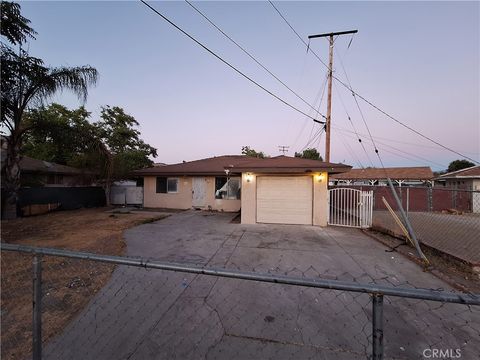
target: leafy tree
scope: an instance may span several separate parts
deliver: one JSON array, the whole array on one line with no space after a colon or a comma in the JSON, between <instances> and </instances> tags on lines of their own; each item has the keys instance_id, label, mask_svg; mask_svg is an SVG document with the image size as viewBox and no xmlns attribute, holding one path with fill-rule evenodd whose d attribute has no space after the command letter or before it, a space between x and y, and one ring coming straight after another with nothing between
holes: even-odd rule
<instances>
[{"instance_id":1,"label":"leafy tree","mask_svg":"<svg viewBox=\"0 0 480 360\"><path fill-rule=\"evenodd\" d=\"M70 110L60 104L51 104L50 106L32 111L27 114L27 124L33 127L26 135L22 149L23 154L40 159L80 168L96 169L100 176L104 180L106 189L113 180L120 180L127 179L132 170L150 166L154 163L148 157L156 157L157 153L155 148L145 143L140 137L140 133L136 128L139 124L133 117L125 113L121 107L103 107L98 121L93 123L88 122L91 115L83 106L74 110ZM106 157L98 157L99 143L110 154L112 166L110 174Z\"/></svg>"},{"instance_id":2,"label":"leafy tree","mask_svg":"<svg viewBox=\"0 0 480 360\"><path fill-rule=\"evenodd\" d=\"M312 148L307 148L301 153L299 153L295 152L295 157L298 157L307 159L318 160L323 161L323 159L317 150L318 149Z\"/></svg>"},{"instance_id":3,"label":"leafy tree","mask_svg":"<svg viewBox=\"0 0 480 360\"><path fill-rule=\"evenodd\" d=\"M35 38L36 33L29 25L31 21L20 14L20 5L13 2L2 1L0 5L1 25L1 35L5 37L11 44L16 45L24 43L29 38Z\"/></svg>"},{"instance_id":4,"label":"leafy tree","mask_svg":"<svg viewBox=\"0 0 480 360\"><path fill-rule=\"evenodd\" d=\"M113 178L117 180L121 180L129 178L131 172L137 169L152 166L153 164L149 157L156 157L158 153L156 149L143 141L140 137L140 133L137 128L139 124L133 116L126 114L122 108L105 106L101 111L101 121L94 123L98 136L107 147L112 154L114 166L113 171Z\"/></svg>"},{"instance_id":5,"label":"leafy tree","mask_svg":"<svg viewBox=\"0 0 480 360\"><path fill-rule=\"evenodd\" d=\"M2 170L5 193L4 217L16 217L16 207L20 182L20 172L19 165L22 142L25 132L31 129L24 123L24 113L30 109L38 107L53 96L59 90L70 90L77 95L79 99L85 100L88 93L88 87L96 83L98 75L97 70L90 66L70 67L46 67L42 60L31 56L22 49L22 45L30 38L34 38L35 32L29 25L30 21L20 15L20 5L9 2L1 2L1 18L2 22L1 31L2 40L1 45L1 120L0 124L3 130L7 131L7 146L5 162ZM19 51L15 52L12 46L19 46Z\"/></svg>"},{"instance_id":6,"label":"leafy tree","mask_svg":"<svg viewBox=\"0 0 480 360\"><path fill-rule=\"evenodd\" d=\"M456 171L470 167L474 166L475 164L467 160L463 160L455 160L450 163L448 167L447 172L451 172Z\"/></svg>"},{"instance_id":7,"label":"leafy tree","mask_svg":"<svg viewBox=\"0 0 480 360\"><path fill-rule=\"evenodd\" d=\"M31 129L25 133L21 150L22 154L38 159L57 163L65 165L72 165L76 162L78 157L90 151L90 147L88 146L96 135L96 130L88 120L91 114L83 107L73 110L69 110L64 105L54 104L30 111L25 114L25 125Z\"/></svg>"},{"instance_id":8,"label":"leafy tree","mask_svg":"<svg viewBox=\"0 0 480 360\"><path fill-rule=\"evenodd\" d=\"M241 150L242 155L247 155L245 156L260 158L264 158L269 157L263 152L258 152L248 146L242 146L242 152Z\"/></svg>"}]
</instances>

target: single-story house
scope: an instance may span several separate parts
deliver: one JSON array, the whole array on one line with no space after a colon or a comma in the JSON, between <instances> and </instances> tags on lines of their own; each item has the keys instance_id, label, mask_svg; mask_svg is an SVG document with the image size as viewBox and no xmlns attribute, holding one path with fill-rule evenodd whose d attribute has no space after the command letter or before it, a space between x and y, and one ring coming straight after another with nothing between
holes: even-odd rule
<instances>
[{"instance_id":1,"label":"single-story house","mask_svg":"<svg viewBox=\"0 0 480 360\"><path fill-rule=\"evenodd\" d=\"M388 185L387 176L391 179L393 184L398 186L407 185L432 185L432 181L434 176L430 167L392 167L390 168L375 168L353 169L344 173L332 175L330 179L331 185Z\"/></svg>"},{"instance_id":2,"label":"single-story house","mask_svg":"<svg viewBox=\"0 0 480 360\"><path fill-rule=\"evenodd\" d=\"M33 187L37 186L54 187L91 186L96 173L84 169L80 169L64 165L59 164L36 159L26 156L22 156L19 164L21 173L21 181L22 187Z\"/></svg>"},{"instance_id":3,"label":"single-story house","mask_svg":"<svg viewBox=\"0 0 480 360\"><path fill-rule=\"evenodd\" d=\"M441 175L434 179L436 183L445 187L456 189L473 190L480 191L480 165L476 165L471 167L447 173Z\"/></svg>"},{"instance_id":4,"label":"single-story house","mask_svg":"<svg viewBox=\"0 0 480 360\"><path fill-rule=\"evenodd\" d=\"M471 167L456 171L447 173L439 176L434 180L436 184L450 189L454 189L453 193L455 197L460 195L467 195L470 206L469 210L475 213L480 213L480 165L476 165Z\"/></svg>"},{"instance_id":5,"label":"single-story house","mask_svg":"<svg viewBox=\"0 0 480 360\"><path fill-rule=\"evenodd\" d=\"M327 226L328 198L328 175L350 170L350 166L313 160L283 156L262 159L236 155L227 155L170 165L148 168L135 171L135 175L144 177L144 206L156 208L194 209L206 209L233 212L241 210L241 223L246 224L262 223L305 224Z\"/></svg>"}]
</instances>

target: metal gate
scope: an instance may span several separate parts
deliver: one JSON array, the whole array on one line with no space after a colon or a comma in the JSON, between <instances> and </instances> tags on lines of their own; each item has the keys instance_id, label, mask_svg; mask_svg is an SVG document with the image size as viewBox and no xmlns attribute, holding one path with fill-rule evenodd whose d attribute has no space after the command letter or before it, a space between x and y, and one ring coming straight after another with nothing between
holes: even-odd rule
<instances>
[{"instance_id":1,"label":"metal gate","mask_svg":"<svg viewBox=\"0 0 480 360\"><path fill-rule=\"evenodd\" d=\"M349 188L337 188L328 190L328 202L329 206L328 223L330 225L363 228L369 228L372 224L373 200L373 191L365 191Z\"/></svg>"}]
</instances>

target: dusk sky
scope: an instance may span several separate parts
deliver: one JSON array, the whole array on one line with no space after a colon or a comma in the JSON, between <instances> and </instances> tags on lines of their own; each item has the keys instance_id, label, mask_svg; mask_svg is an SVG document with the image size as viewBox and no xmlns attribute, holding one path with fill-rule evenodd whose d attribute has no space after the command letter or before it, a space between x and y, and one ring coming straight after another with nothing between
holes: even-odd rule
<instances>
[{"instance_id":1,"label":"dusk sky","mask_svg":"<svg viewBox=\"0 0 480 360\"><path fill-rule=\"evenodd\" d=\"M143 139L158 149L157 162L173 163L226 154L239 154L244 144L273 156L279 155L278 145L290 146L289 155L304 148L320 125L289 108L252 84L179 32L140 2L21 2L23 15L30 19L39 36L29 44L30 55L42 58L48 65L92 65L101 73L97 86L91 89L86 106L95 121L102 105L120 106L139 121ZM409 126L447 146L478 161L480 157L480 2L319 2L275 2L276 6L306 41L309 34L358 29L349 48L350 35L337 38L335 45L334 72L339 78L346 79L340 58L355 90L376 105ZM323 87L326 69L305 47L268 2L203 2L193 2L207 16L312 105ZM433 170L445 169L449 162L461 157L442 149L406 129L360 100L361 109L386 166L431 166ZM305 105L210 25L184 1L149 3L225 59L267 88L303 111L313 114ZM367 155L358 142L342 105L342 99L358 132L363 136L367 131L351 94L334 81L331 161L348 163L354 167L380 165L368 138L364 137ZM326 63L329 52L326 39L314 39L309 45ZM69 107L77 107L81 104L67 92L53 99ZM324 135L311 141L324 157ZM326 93L320 111L326 113Z\"/></svg>"}]
</instances>

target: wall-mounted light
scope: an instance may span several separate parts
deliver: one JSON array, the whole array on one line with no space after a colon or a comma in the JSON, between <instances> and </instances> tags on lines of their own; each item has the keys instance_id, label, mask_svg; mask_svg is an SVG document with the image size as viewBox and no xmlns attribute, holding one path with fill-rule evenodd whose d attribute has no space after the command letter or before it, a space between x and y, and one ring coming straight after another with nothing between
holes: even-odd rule
<instances>
[{"instance_id":1,"label":"wall-mounted light","mask_svg":"<svg viewBox=\"0 0 480 360\"><path fill-rule=\"evenodd\" d=\"M315 180L318 182L322 182L325 178L325 177L324 173L319 173L321 174L316 174L315 176Z\"/></svg>"},{"instance_id":2,"label":"wall-mounted light","mask_svg":"<svg viewBox=\"0 0 480 360\"><path fill-rule=\"evenodd\" d=\"M251 173L247 173L245 177L247 182L251 182L253 179L253 175Z\"/></svg>"}]
</instances>

